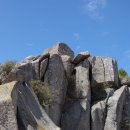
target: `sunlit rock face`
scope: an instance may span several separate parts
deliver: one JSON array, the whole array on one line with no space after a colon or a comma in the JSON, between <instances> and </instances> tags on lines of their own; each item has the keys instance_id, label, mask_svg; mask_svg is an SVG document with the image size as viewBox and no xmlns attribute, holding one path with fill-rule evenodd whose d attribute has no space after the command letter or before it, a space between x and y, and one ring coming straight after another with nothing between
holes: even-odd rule
<instances>
[{"instance_id":1,"label":"sunlit rock face","mask_svg":"<svg viewBox=\"0 0 130 130\"><path fill-rule=\"evenodd\" d=\"M0 68L0 130L130 130L130 96L129 81L125 79L119 79L118 70L118 66L116 60L110 57L96 56L92 56L89 51L81 52L75 56L73 52L68 45L62 42L60 42L51 47L45 50L43 54L36 56L30 56L26 57L23 61L18 64L8 73ZM34 89L33 84L30 83L33 81L40 82L42 86L36 85L37 89ZM49 94L51 94L51 99L48 99ZM49 104L45 104L46 100L48 100ZM45 92L42 91L46 88Z\"/></svg>"}]
</instances>

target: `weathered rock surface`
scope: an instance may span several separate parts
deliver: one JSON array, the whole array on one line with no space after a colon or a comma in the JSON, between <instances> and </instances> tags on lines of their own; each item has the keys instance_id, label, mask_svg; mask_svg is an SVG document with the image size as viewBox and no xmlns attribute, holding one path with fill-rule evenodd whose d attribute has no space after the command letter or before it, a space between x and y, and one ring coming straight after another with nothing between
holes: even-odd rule
<instances>
[{"instance_id":1,"label":"weathered rock surface","mask_svg":"<svg viewBox=\"0 0 130 130\"><path fill-rule=\"evenodd\" d=\"M72 63L72 58L70 56L66 55L62 55L61 57L64 68L64 69L66 73L67 79L69 80L72 74L73 68L74 70L74 65Z\"/></svg>"},{"instance_id":2,"label":"weathered rock surface","mask_svg":"<svg viewBox=\"0 0 130 130\"><path fill-rule=\"evenodd\" d=\"M18 105L18 114L20 119L21 119L19 123L18 122L19 126L19 130L23 130L20 128L23 127L23 126L28 130L45 130L43 129L48 130L59 130L61 129L57 127L51 120L45 112L41 107L35 94L31 88L32 87L30 87L26 84L25 83L23 87L23 85L19 85L18 88L18 99L17 103L18 101L17 107Z\"/></svg>"},{"instance_id":3,"label":"weathered rock surface","mask_svg":"<svg viewBox=\"0 0 130 130\"><path fill-rule=\"evenodd\" d=\"M71 81L75 83L73 83L69 84L68 96L72 98L70 99L66 99L66 104L65 102L64 110L61 121L61 128L64 130L89 130L90 128L90 114L91 96L90 84L89 77L89 63L87 59L86 59L77 66L74 68L73 81ZM70 120L74 120L73 121L72 123L68 123L72 121Z\"/></svg>"},{"instance_id":4,"label":"weathered rock surface","mask_svg":"<svg viewBox=\"0 0 130 130\"><path fill-rule=\"evenodd\" d=\"M130 86L130 79L125 78L121 78L121 85L126 85Z\"/></svg>"},{"instance_id":5,"label":"weathered rock surface","mask_svg":"<svg viewBox=\"0 0 130 130\"><path fill-rule=\"evenodd\" d=\"M45 50L44 52L45 54L49 53L50 55L57 54L61 56L62 55L67 55L71 57L72 58L74 58L74 52L64 43L60 42L58 43L52 47Z\"/></svg>"},{"instance_id":6,"label":"weathered rock surface","mask_svg":"<svg viewBox=\"0 0 130 130\"><path fill-rule=\"evenodd\" d=\"M72 63L76 65L83 61L85 59L89 57L90 55L90 54L87 50L86 52L82 52L77 55L72 62Z\"/></svg>"},{"instance_id":7,"label":"weathered rock surface","mask_svg":"<svg viewBox=\"0 0 130 130\"><path fill-rule=\"evenodd\" d=\"M109 57L102 57L96 56L98 57L93 57L91 58L92 72L92 85L97 85L97 84L110 82L110 86L108 87L117 87L118 85L118 71L117 64L115 60Z\"/></svg>"},{"instance_id":8,"label":"weathered rock surface","mask_svg":"<svg viewBox=\"0 0 130 130\"><path fill-rule=\"evenodd\" d=\"M60 121L62 109L65 99L67 88L67 80L65 74L64 68L61 58L58 54L55 54L51 56L49 60L49 64L45 75L44 78L44 83L48 85L53 93L53 102L54 102L53 104L49 106L49 113L48 113L52 120L58 125L60 124Z\"/></svg>"},{"instance_id":9,"label":"weathered rock surface","mask_svg":"<svg viewBox=\"0 0 130 130\"><path fill-rule=\"evenodd\" d=\"M15 81L24 81L28 82L32 80L38 80L42 79L43 75L44 77L45 71L47 68L49 56L49 54L48 54L38 57L35 61L34 58L28 61L28 58L24 60L24 61L19 64L17 64L15 68L10 72L6 79L6 80L3 81L4 83L13 81L17 80Z\"/></svg>"},{"instance_id":10,"label":"weathered rock surface","mask_svg":"<svg viewBox=\"0 0 130 130\"><path fill-rule=\"evenodd\" d=\"M51 120L45 112L40 105L36 96L32 89L25 83L15 82L16 81L6 84L0 86L0 130L60 130Z\"/></svg>"},{"instance_id":11,"label":"weathered rock surface","mask_svg":"<svg viewBox=\"0 0 130 130\"><path fill-rule=\"evenodd\" d=\"M16 117L16 109L17 111L16 107L17 109L15 102L16 104L15 100L12 99L12 92L14 88L15 90L15 86L16 82L11 82L13 83L3 84L5 85L0 85L0 130L18 130L17 120ZM15 95L15 99L17 99L17 95Z\"/></svg>"},{"instance_id":12,"label":"weathered rock surface","mask_svg":"<svg viewBox=\"0 0 130 130\"><path fill-rule=\"evenodd\" d=\"M102 101L95 103L91 108L91 130L104 130L105 121L106 115L106 101Z\"/></svg>"},{"instance_id":13,"label":"weathered rock surface","mask_svg":"<svg viewBox=\"0 0 130 130\"><path fill-rule=\"evenodd\" d=\"M119 81L118 70L116 61L113 59L109 57L102 57L96 56L98 57L90 57L89 60L91 64L92 70L91 69L92 73L91 82L92 89L92 93L93 97L92 95L93 100L102 100L106 95L105 90L103 89L108 88L117 88L120 86L118 85Z\"/></svg>"},{"instance_id":14,"label":"weathered rock surface","mask_svg":"<svg viewBox=\"0 0 130 130\"><path fill-rule=\"evenodd\" d=\"M125 79L121 81L121 85L119 79L117 63L113 58L100 56L92 57L89 52L80 52L74 59L74 54L72 50L64 43L58 43L50 48L46 50L44 55L34 56L30 56L26 58L21 63L17 64L11 72L7 73L0 68L0 89L0 130L66 130L130 130L130 81ZM39 81L34 81L34 83L38 83L35 87L30 85L30 81L37 80ZM51 93L51 98L49 97ZM37 95L36 97L35 92Z\"/></svg>"},{"instance_id":15,"label":"weathered rock surface","mask_svg":"<svg viewBox=\"0 0 130 130\"><path fill-rule=\"evenodd\" d=\"M68 99L66 102L66 104L65 104L63 113L61 121L61 126L62 130L90 130L90 101L89 103L87 99L83 99L77 100Z\"/></svg>"},{"instance_id":16,"label":"weathered rock surface","mask_svg":"<svg viewBox=\"0 0 130 130\"><path fill-rule=\"evenodd\" d=\"M121 88L116 91L115 92L113 96L109 98L107 105L108 106L107 109L107 115L105 125L104 130L121 130L121 125L122 117L123 107L125 103L127 97L125 96L129 94L128 87L126 86L122 86Z\"/></svg>"},{"instance_id":17,"label":"weathered rock surface","mask_svg":"<svg viewBox=\"0 0 130 130\"><path fill-rule=\"evenodd\" d=\"M90 101L91 91L90 92L90 87L89 72L89 68L90 70L89 66L89 62L87 59L85 60L75 67L74 70L75 71L73 75L74 83L74 85L70 84L69 88L70 88L69 94L71 98L83 99L86 98Z\"/></svg>"}]
</instances>

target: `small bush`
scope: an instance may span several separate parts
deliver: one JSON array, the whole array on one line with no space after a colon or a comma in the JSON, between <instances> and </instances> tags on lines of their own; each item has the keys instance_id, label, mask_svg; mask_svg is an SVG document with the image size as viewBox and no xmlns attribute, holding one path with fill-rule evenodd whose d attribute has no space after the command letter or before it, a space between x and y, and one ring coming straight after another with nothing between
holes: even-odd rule
<instances>
[{"instance_id":1,"label":"small bush","mask_svg":"<svg viewBox=\"0 0 130 130\"><path fill-rule=\"evenodd\" d=\"M31 83L31 85L34 91L37 96L40 103L43 107L46 105L48 105L52 103L53 99L52 93L48 86L44 85L44 83L39 80L32 80Z\"/></svg>"},{"instance_id":2,"label":"small bush","mask_svg":"<svg viewBox=\"0 0 130 130\"><path fill-rule=\"evenodd\" d=\"M118 72L120 77L128 77L128 73L122 68L121 69L120 68Z\"/></svg>"},{"instance_id":3,"label":"small bush","mask_svg":"<svg viewBox=\"0 0 130 130\"><path fill-rule=\"evenodd\" d=\"M9 60L7 61L3 64L0 65L1 69L7 73L8 75L9 73L12 69L13 69L16 64L16 61Z\"/></svg>"}]
</instances>

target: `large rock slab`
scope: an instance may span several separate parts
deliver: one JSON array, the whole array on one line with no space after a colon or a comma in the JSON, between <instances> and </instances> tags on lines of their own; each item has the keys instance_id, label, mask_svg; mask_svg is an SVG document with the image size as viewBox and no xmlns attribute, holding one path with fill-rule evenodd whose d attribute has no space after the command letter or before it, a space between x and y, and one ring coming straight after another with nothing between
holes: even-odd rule
<instances>
[{"instance_id":1,"label":"large rock slab","mask_svg":"<svg viewBox=\"0 0 130 130\"><path fill-rule=\"evenodd\" d=\"M25 128L25 130L59 130L61 129L57 127L48 116L45 111L44 111L40 105L38 100L35 94L31 88L32 87L28 86L25 82L24 84L19 84L18 89L18 99L17 103L18 109L18 118L19 130L24 130L20 128Z\"/></svg>"},{"instance_id":2,"label":"large rock slab","mask_svg":"<svg viewBox=\"0 0 130 130\"><path fill-rule=\"evenodd\" d=\"M58 43L52 47L45 50L44 53L45 54L49 53L50 55L57 54L61 56L62 55L67 55L71 57L72 58L74 58L74 52L64 43L60 42Z\"/></svg>"},{"instance_id":3,"label":"large rock slab","mask_svg":"<svg viewBox=\"0 0 130 130\"><path fill-rule=\"evenodd\" d=\"M15 86L16 82L12 82L7 84L1 85L0 86L0 130L18 130L18 128L16 116L16 109L17 111L16 107L17 109L16 105L17 95L15 95L15 99L12 99L12 92L15 88Z\"/></svg>"},{"instance_id":4,"label":"large rock slab","mask_svg":"<svg viewBox=\"0 0 130 130\"><path fill-rule=\"evenodd\" d=\"M46 72L44 76L44 83L48 86L49 86L50 89L52 93L53 97L53 102L49 107L49 113L48 113L52 120L58 125L60 124L60 121L62 109L65 99L67 88L67 79L66 79L64 67L60 56L56 54L55 54L51 56L50 57L48 67Z\"/></svg>"},{"instance_id":5,"label":"large rock slab","mask_svg":"<svg viewBox=\"0 0 130 130\"><path fill-rule=\"evenodd\" d=\"M32 64L30 63L23 63L16 65L16 66L9 74L7 78L7 81L5 82L17 81L15 80L20 81L24 81L28 82L28 81L32 80L34 75L33 74L34 70L33 72Z\"/></svg>"},{"instance_id":6,"label":"large rock slab","mask_svg":"<svg viewBox=\"0 0 130 130\"><path fill-rule=\"evenodd\" d=\"M86 59L75 67L72 74L73 74L71 81L71 84L69 81L68 90L68 94L69 100L67 97L66 100L66 104L65 102L64 110L62 115L61 124L61 128L64 130L90 130L90 113L91 95L90 85L89 76L89 61Z\"/></svg>"},{"instance_id":7,"label":"large rock slab","mask_svg":"<svg viewBox=\"0 0 130 130\"><path fill-rule=\"evenodd\" d=\"M0 86L0 130L60 130L60 128L55 125L45 112L40 105L38 100L36 96L31 87L32 86L29 86L25 83L18 82L14 81Z\"/></svg>"},{"instance_id":8,"label":"large rock slab","mask_svg":"<svg viewBox=\"0 0 130 130\"><path fill-rule=\"evenodd\" d=\"M79 100L68 99L65 104L63 113L61 121L61 129L64 130L90 130L90 101L89 103L87 99L83 99Z\"/></svg>"},{"instance_id":9,"label":"large rock slab","mask_svg":"<svg viewBox=\"0 0 130 130\"><path fill-rule=\"evenodd\" d=\"M87 59L85 60L79 64L74 68L73 79L75 83L74 84L70 84L69 89L69 96L72 98L80 99L87 98L90 102L91 98L90 100L91 94L90 86L89 73L89 69L90 69L89 65L89 61Z\"/></svg>"},{"instance_id":10,"label":"large rock slab","mask_svg":"<svg viewBox=\"0 0 130 130\"><path fill-rule=\"evenodd\" d=\"M25 59L25 62L22 62L16 65L14 69L11 71L7 77L4 82L5 83L13 81L23 81L28 82L32 80L37 80L42 79L42 78L44 75L45 74L48 63L49 54L44 55L39 57L37 57L39 58L33 61L34 60L32 60L28 62L27 63Z\"/></svg>"},{"instance_id":11,"label":"large rock slab","mask_svg":"<svg viewBox=\"0 0 130 130\"><path fill-rule=\"evenodd\" d=\"M91 108L91 130L104 130L105 121L106 115L106 101L102 101L95 103Z\"/></svg>"},{"instance_id":12,"label":"large rock slab","mask_svg":"<svg viewBox=\"0 0 130 130\"><path fill-rule=\"evenodd\" d=\"M117 88L119 87L118 83L119 83L118 71L117 64L115 60L109 57L103 57L98 56L94 57L90 57L89 59L91 66L92 70L91 68L91 77L92 93L92 99L95 100L102 100L105 96L106 94L104 89L107 88Z\"/></svg>"},{"instance_id":13,"label":"large rock slab","mask_svg":"<svg viewBox=\"0 0 130 130\"><path fill-rule=\"evenodd\" d=\"M126 86L122 86L120 89L116 90L113 96L109 98L107 105L108 106L107 109L107 115L105 125L104 130L121 130L121 122L123 117L122 115L123 111L123 107L125 104L126 99L128 98L127 96L129 93L128 87Z\"/></svg>"}]
</instances>

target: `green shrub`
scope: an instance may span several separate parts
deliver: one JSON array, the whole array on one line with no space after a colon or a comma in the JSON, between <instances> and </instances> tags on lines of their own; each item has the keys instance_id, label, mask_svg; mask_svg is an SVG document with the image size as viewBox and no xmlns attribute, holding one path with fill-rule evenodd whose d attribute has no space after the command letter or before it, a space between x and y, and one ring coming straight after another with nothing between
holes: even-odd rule
<instances>
[{"instance_id":1,"label":"green shrub","mask_svg":"<svg viewBox=\"0 0 130 130\"><path fill-rule=\"evenodd\" d=\"M120 68L118 72L120 77L127 77L128 75L128 74L122 67L121 70Z\"/></svg>"},{"instance_id":2,"label":"green shrub","mask_svg":"<svg viewBox=\"0 0 130 130\"><path fill-rule=\"evenodd\" d=\"M13 69L16 64L16 61L10 60L9 60L4 63L0 65L1 69L7 73L8 75L9 73L9 72Z\"/></svg>"},{"instance_id":3,"label":"green shrub","mask_svg":"<svg viewBox=\"0 0 130 130\"><path fill-rule=\"evenodd\" d=\"M44 85L44 83L39 80L32 80L31 83L31 85L34 91L37 96L40 103L43 107L46 105L48 105L52 103L53 99L52 93L48 86Z\"/></svg>"}]
</instances>

